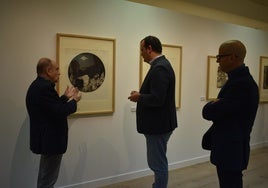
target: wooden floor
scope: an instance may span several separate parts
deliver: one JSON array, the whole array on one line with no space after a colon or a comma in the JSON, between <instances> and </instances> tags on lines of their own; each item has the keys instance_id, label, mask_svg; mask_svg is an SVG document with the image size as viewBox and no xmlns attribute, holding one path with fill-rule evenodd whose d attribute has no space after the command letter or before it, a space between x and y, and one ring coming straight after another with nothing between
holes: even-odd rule
<instances>
[{"instance_id":1,"label":"wooden floor","mask_svg":"<svg viewBox=\"0 0 268 188\"><path fill-rule=\"evenodd\" d=\"M170 170L169 177L169 184L168 188L218 188L218 181L215 166L208 162L207 162L171 171ZM243 172L244 188L268 188L268 147L265 147L252 150L251 153L248 169ZM100 188L150 188L153 180L153 176L146 176L146 177L119 183L102 187Z\"/></svg>"}]
</instances>

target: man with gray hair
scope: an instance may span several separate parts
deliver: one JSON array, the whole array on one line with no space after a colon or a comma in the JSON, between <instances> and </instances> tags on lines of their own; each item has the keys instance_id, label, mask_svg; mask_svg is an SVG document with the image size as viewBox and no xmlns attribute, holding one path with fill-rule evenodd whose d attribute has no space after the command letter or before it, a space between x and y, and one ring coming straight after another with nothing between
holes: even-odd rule
<instances>
[{"instance_id":1,"label":"man with gray hair","mask_svg":"<svg viewBox=\"0 0 268 188\"><path fill-rule=\"evenodd\" d=\"M81 98L81 93L75 88L67 86L64 94L60 97L54 87L56 82L58 82L60 73L58 64L54 61L48 58L41 58L37 65L37 78L33 81L28 90L26 97L26 105L30 120L30 148L33 153L37 154L41 154L38 178L37 187L40 188L53 188L57 180L59 172L62 156L67 150L68 132L67 116L75 112L77 108L77 103Z\"/></svg>"}]
</instances>

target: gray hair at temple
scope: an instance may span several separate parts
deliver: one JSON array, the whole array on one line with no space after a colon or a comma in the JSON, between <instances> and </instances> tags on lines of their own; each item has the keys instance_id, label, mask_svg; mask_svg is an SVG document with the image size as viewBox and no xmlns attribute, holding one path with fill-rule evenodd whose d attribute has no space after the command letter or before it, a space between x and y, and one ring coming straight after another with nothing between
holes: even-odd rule
<instances>
[{"instance_id":1,"label":"gray hair at temple","mask_svg":"<svg viewBox=\"0 0 268 188\"><path fill-rule=\"evenodd\" d=\"M52 65L52 60L48 58L42 58L38 61L36 69L37 73L37 75L41 75L41 74L45 73L45 72L47 68L48 67Z\"/></svg>"}]
</instances>

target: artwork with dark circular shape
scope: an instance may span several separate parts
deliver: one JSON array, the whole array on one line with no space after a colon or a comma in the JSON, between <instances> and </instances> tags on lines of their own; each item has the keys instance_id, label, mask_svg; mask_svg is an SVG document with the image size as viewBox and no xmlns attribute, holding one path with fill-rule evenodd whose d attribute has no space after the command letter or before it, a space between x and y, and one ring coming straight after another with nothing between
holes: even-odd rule
<instances>
[{"instance_id":1,"label":"artwork with dark circular shape","mask_svg":"<svg viewBox=\"0 0 268 188\"><path fill-rule=\"evenodd\" d=\"M91 53L82 53L73 58L69 65L68 70L68 75L69 79L73 86L78 88L80 91L85 92L92 92L98 89L103 83L105 79L105 68L103 63L100 59L100 58L95 55Z\"/></svg>"}]
</instances>

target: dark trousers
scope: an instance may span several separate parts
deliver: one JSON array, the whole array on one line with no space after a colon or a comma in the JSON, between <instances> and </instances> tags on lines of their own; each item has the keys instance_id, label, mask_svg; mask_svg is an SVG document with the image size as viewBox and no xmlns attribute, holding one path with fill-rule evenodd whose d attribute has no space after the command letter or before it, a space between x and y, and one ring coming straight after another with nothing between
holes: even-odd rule
<instances>
[{"instance_id":1,"label":"dark trousers","mask_svg":"<svg viewBox=\"0 0 268 188\"><path fill-rule=\"evenodd\" d=\"M60 155L41 155L40 161L39 172L38 177L37 188L53 188L55 183L56 183L59 173L62 156L62 154L58 154Z\"/></svg>"},{"instance_id":2,"label":"dark trousers","mask_svg":"<svg viewBox=\"0 0 268 188\"><path fill-rule=\"evenodd\" d=\"M220 188L243 188L243 184L242 175L243 177L242 171L240 171L224 170L218 167L217 166L217 171L219 182Z\"/></svg>"}]
</instances>

